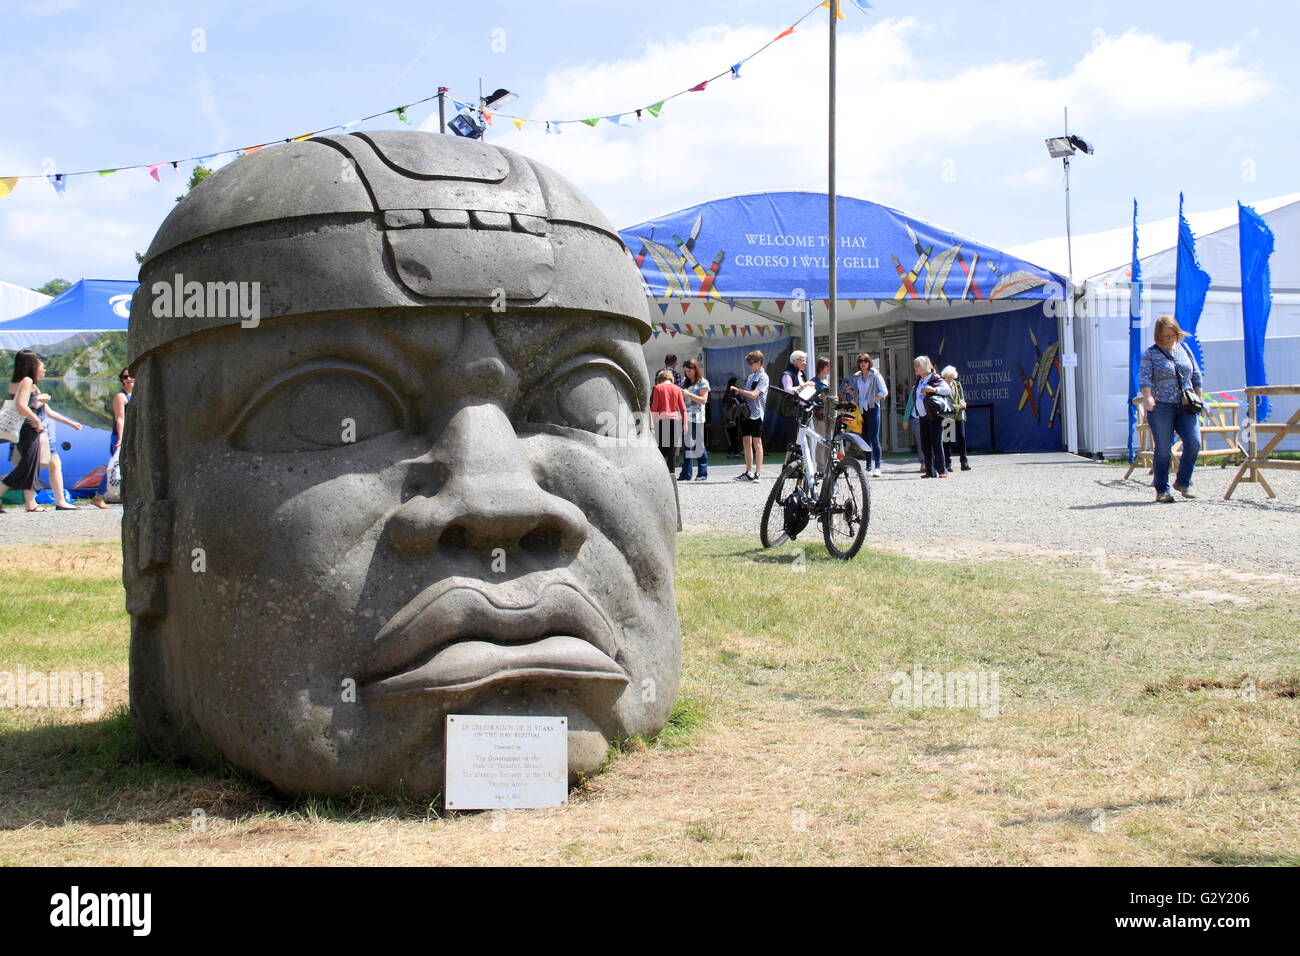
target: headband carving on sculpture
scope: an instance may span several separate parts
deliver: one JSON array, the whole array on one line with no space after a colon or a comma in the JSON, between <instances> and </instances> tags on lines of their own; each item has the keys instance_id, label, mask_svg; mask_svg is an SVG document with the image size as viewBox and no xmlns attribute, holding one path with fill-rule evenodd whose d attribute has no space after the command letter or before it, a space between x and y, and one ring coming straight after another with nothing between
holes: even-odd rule
<instances>
[{"instance_id":1,"label":"headband carving on sculpture","mask_svg":"<svg viewBox=\"0 0 1300 956\"><path fill-rule=\"evenodd\" d=\"M124 575L132 619L131 698L136 723L159 754L196 759L217 755L288 793L342 794L360 785L432 796L442 788L446 713L568 716L571 772L592 771L618 736L654 733L666 723L680 680L680 638L673 591L674 490L657 451L647 443L607 438L607 425L647 410L649 385L640 344L649 336L646 302L631 258L604 217L560 175L510 151L436 133L378 132L316 139L267 149L236 161L197 185L162 224L147 254L131 314L128 349L140 379L125 431ZM224 304L253 283L260 312L252 322Z\"/></svg>"}]
</instances>

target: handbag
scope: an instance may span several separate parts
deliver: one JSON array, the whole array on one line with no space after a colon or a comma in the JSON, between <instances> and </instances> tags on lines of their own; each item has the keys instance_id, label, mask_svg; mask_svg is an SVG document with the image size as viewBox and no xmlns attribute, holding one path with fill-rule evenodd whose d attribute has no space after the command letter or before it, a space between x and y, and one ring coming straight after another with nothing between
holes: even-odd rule
<instances>
[{"instance_id":1,"label":"handbag","mask_svg":"<svg viewBox=\"0 0 1300 956\"><path fill-rule=\"evenodd\" d=\"M121 488L122 478L119 460L120 448L113 453L106 468L107 482L107 492L104 497L105 501L118 504L121 500Z\"/></svg>"},{"instance_id":2,"label":"handbag","mask_svg":"<svg viewBox=\"0 0 1300 956\"><path fill-rule=\"evenodd\" d=\"M5 401L0 411L0 441L15 443L19 442L19 434L25 419L14 400L10 399Z\"/></svg>"},{"instance_id":3,"label":"handbag","mask_svg":"<svg viewBox=\"0 0 1300 956\"><path fill-rule=\"evenodd\" d=\"M1172 355L1165 353L1173 363L1180 391L1180 408L1184 413L1198 415L1202 414L1205 410L1204 401L1189 384L1184 386L1182 373ZM1194 368L1195 366L1195 358L1185 344L1181 344L1182 349L1186 352Z\"/></svg>"}]
</instances>

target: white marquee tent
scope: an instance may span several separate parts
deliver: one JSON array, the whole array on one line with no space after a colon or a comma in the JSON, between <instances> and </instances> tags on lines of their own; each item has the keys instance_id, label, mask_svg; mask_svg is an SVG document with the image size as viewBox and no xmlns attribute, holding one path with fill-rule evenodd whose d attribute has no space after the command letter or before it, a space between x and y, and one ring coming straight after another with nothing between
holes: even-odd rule
<instances>
[{"instance_id":1,"label":"white marquee tent","mask_svg":"<svg viewBox=\"0 0 1300 956\"><path fill-rule=\"evenodd\" d=\"M1075 346L1078 356L1079 450L1114 457L1126 454L1128 439L1128 316L1130 293L1131 227L1073 237L1073 251L1076 294ZM1212 278L1197 333L1205 355L1207 391L1240 391L1245 385L1237 208L1231 207L1187 215L1201 265ZM1276 237L1271 266L1272 305L1268 324L1265 360L1269 384L1300 384L1300 193L1245 204L1261 215ZM1173 314L1177 244L1177 216L1144 223L1139 209L1138 249L1143 287L1142 310L1144 329L1149 330L1159 315ZM1067 272L1066 242L1064 236L1013 247L1008 252L1061 273ZM1284 421L1296 410L1296 398L1274 399L1272 421ZM1282 448L1300 447L1293 438ZM1143 331L1144 342L1149 345L1150 331Z\"/></svg>"}]
</instances>

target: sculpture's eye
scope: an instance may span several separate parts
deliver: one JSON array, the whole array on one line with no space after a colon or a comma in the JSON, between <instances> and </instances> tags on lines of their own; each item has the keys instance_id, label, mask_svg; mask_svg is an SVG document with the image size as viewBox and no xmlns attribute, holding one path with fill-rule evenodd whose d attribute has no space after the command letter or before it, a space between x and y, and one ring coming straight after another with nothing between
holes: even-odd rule
<instances>
[{"instance_id":1,"label":"sculpture's eye","mask_svg":"<svg viewBox=\"0 0 1300 956\"><path fill-rule=\"evenodd\" d=\"M358 369L317 368L307 370L269 388L252 402L230 435L233 444L244 450L267 453L322 450L362 442L402 427L405 421L401 405L394 393L369 372Z\"/></svg>"},{"instance_id":2,"label":"sculpture's eye","mask_svg":"<svg viewBox=\"0 0 1300 956\"><path fill-rule=\"evenodd\" d=\"M634 392L630 379L616 364L608 360L598 359L586 361L553 377L539 389L529 408L527 417L530 422L559 425L600 434L616 434L619 427L626 429L633 407L632 396Z\"/></svg>"}]
</instances>

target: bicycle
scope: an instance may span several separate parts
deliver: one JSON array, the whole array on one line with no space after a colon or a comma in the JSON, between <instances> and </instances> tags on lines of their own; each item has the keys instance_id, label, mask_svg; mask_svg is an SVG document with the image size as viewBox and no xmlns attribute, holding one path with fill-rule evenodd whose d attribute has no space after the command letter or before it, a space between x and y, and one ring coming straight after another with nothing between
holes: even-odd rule
<instances>
[{"instance_id":1,"label":"bicycle","mask_svg":"<svg viewBox=\"0 0 1300 956\"><path fill-rule=\"evenodd\" d=\"M798 441L789 448L780 473L764 507L759 538L766 549L797 539L814 517L821 523L826 549L836 559L849 560L860 550L870 518L870 492L861 464L844 453L850 444L865 452L870 448L860 437L845 429L853 421L852 404L840 402L834 404L835 430L829 441L810 426L818 402L793 392L790 397L797 403ZM825 447L828 454L828 473L824 474L816 468L815 449Z\"/></svg>"}]
</instances>

